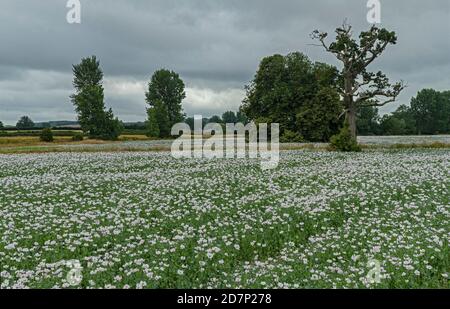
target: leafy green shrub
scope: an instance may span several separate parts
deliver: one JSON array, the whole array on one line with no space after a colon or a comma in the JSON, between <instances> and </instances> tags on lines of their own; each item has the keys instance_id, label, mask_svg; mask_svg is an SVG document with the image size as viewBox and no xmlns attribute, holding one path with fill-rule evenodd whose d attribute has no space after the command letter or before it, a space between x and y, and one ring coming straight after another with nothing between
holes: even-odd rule
<instances>
[{"instance_id":1,"label":"leafy green shrub","mask_svg":"<svg viewBox=\"0 0 450 309\"><path fill-rule=\"evenodd\" d=\"M49 128L44 128L41 132L40 136L40 140L44 142L52 142L54 141L53 134L52 130Z\"/></svg>"},{"instance_id":2,"label":"leafy green shrub","mask_svg":"<svg viewBox=\"0 0 450 309\"><path fill-rule=\"evenodd\" d=\"M107 140L117 140L123 131L123 124L117 119L119 118L114 118L113 114L111 109L101 117L98 118L102 121L96 122L96 126L91 128L89 132L89 137L94 139Z\"/></svg>"},{"instance_id":3,"label":"leafy green shrub","mask_svg":"<svg viewBox=\"0 0 450 309\"><path fill-rule=\"evenodd\" d=\"M73 135L72 138L73 141L83 141L84 137L85 136L81 133L77 133Z\"/></svg>"},{"instance_id":4,"label":"leafy green shrub","mask_svg":"<svg viewBox=\"0 0 450 309\"><path fill-rule=\"evenodd\" d=\"M304 142L304 137L303 139L302 135L297 132L294 132L290 130L285 130L283 134L280 139L280 142L283 143L299 143Z\"/></svg>"},{"instance_id":5,"label":"leafy green shrub","mask_svg":"<svg viewBox=\"0 0 450 309\"><path fill-rule=\"evenodd\" d=\"M123 125L121 121L117 118L112 119L112 116L107 118L107 123L104 129L104 132L98 136L100 139L105 140L110 140L114 141L118 140L119 137L123 131Z\"/></svg>"},{"instance_id":6,"label":"leafy green shrub","mask_svg":"<svg viewBox=\"0 0 450 309\"><path fill-rule=\"evenodd\" d=\"M337 135L332 136L330 142L330 146L331 150L347 152L360 152L361 148L358 144L356 140L352 137L348 122L346 120L343 127Z\"/></svg>"}]
</instances>

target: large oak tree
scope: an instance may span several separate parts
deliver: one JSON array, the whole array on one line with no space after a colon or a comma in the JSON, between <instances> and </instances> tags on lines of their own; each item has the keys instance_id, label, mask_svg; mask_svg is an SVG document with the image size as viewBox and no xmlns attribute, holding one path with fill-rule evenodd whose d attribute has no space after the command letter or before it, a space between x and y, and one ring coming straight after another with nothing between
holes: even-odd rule
<instances>
[{"instance_id":1,"label":"large oak tree","mask_svg":"<svg viewBox=\"0 0 450 309\"><path fill-rule=\"evenodd\" d=\"M323 48L328 52L334 55L343 65L338 84L338 90L342 98L346 116L346 121L348 122L352 137L356 139L356 120L358 109L362 107L373 106L379 107L395 101L398 96L405 86L402 82L391 84L385 74L380 71L374 73L367 70L368 66L385 51L388 45L396 44L397 40L396 34L385 29L373 26L367 31L361 32L359 36L359 40L353 39L352 27L344 22L344 25L336 29L336 38L334 42L330 43L326 43L328 33L315 30L312 34L312 38L318 40Z\"/></svg>"}]
</instances>

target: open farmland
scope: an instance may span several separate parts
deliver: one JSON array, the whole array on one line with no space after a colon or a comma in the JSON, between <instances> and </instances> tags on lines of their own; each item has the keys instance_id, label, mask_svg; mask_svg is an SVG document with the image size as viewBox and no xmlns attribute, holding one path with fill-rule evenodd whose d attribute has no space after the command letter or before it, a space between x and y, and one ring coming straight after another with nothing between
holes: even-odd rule
<instances>
[{"instance_id":1,"label":"open farmland","mask_svg":"<svg viewBox=\"0 0 450 309\"><path fill-rule=\"evenodd\" d=\"M29 288L69 287L67 261L80 261L82 278L79 288L234 287L265 288L335 287L358 288L400 288L449 287L450 191L450 151L446 149L415 149L411 150L372 150L354 154L312 151L283 151L278 169L262 172L259 161L250 159L218 160L173 159L168 152L119 152L0 155L0 236L1 288ZM380 262L381 275L379 283L371 284L368 280L371 259Z\"/></svg>"},{"instance_id":2,"label":"open farmland","mask_svg":"<svg viewBox=\"0 0 450 309\"><path fill-rule=\"evenodd\" d=\"M170 151L173 139L151 139L142 135L122 135L116 142L87 139L81 142L73 142L69 137L56 137L54 143L47 143L39 141L39 137L4 137L0 136L0 154L20 153L53 152L72 152L139 151ZM450 149L450 135L438 135L434 136L361 136L357 139L363 148L445 148ZM326 149L329 143L282 143L279 148L283 150L316 149ZM204 136L205 140L211 136Z\"/></svg>"}]
</instances>

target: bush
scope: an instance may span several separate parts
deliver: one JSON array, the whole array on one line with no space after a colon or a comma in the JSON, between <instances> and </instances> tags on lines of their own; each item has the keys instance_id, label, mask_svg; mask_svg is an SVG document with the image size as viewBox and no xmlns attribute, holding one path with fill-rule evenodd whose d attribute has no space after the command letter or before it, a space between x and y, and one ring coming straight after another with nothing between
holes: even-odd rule
<instances>
[{"instance_id":1,"label":"bush","mask_svg":"<svg viewBox=\"0 0 450 309\"><path fill-rule=\"evenodd\" d=\"M351 136L351 134L348 122L345 122L343 127L337 135L332 136L330 142L330 146L331 150L347 152L360 152L361 148L358 144L356 140Z\"/></svg>"},{"instance_id":2,"label":"bush","mask_svg":"<svg viewBox=\"0 0 450 309\"><path fill-rule=\"evenodd\" d=\"M85 136L81 133L77 133L73 135L72 138L73 141L83 141L84 137Z\"/></svg>"},{"instance_id":3,"label":"bush","mask_svg":"<svg viewBox=\"0 0 450 309\"><path fill-rule=\"evenodd\" d=\"M283 134L280 139L280 142L283 143L300 143L304 142L304 139L300 133L294 132L290 130L285 130Z\"/></svg>"},{"instance_id":4,"label":"bush","mask_svg":"<svg viewBox=\"0 0 450 309\"><path fill-rule=\"evenodd\" d=\"M40 136L40 140L44 142L52 142L54 141L53 134L52 130L49 128L44 128L41 132Z\"/></svg>"},{"instance_id":5,"label":"bush","mask_svg":"<svg viewBox=\"0 0 450 309\"><path fill-rule=\"evenodd\" d=\"M99 135L99 138L103 140L109 140L114 141L118 140L119 137L123 131L123 126L121 122L116 118L115 119L109 118L103 134Z\"/></svg>"},{"instance_id":6,"label":"bush","mask_svg":"<svg viewBox=\"0 0 450 309\"><path fill-rule=\"evenodd\" d=\"M97 123L95 128L91 128L89 132L89 137L94 139L107 140L117 140L123 131L123 126L121 122L117 118L113 118L112 110L109 110L103 117L102 121L99 123Z\"/></svg>"}]
</instances>

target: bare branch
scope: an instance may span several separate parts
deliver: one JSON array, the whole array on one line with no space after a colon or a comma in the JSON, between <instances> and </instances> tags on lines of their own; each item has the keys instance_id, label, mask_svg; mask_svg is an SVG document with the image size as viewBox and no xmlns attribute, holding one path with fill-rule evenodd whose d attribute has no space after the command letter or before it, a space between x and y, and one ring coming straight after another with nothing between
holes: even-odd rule
<instances>
[{"instance_id":1,"label":"bare branch","mask_svg":"<svg viewBox=\"0 0 450 309\"><path fill-rule=\"evenodd\" d=\"M387 90L378 89L374 90L368 90L362 93L359 97L355 102L357 105L364 106L383 106L387 104L395 101L400 93L407 87L402 81L396 84ZM381 102L377 100L371 100L369 104L363 102L368 102L369 100L380 96L383 97L389 98L388 100Z\"/></svg>"},{"instance_id":2,"label":"bare branch","mask_svg":"<svg viewBox=\"0 0 450 309\"><path fill-rule=\"evenodd\" d=\"M372 102L368 104L361 104L360 107L381 107L389 103L395 102L396 101L396 97L392 98L382 102Z\"/></svg>"},{"instance_id":3,"label":"bare branch","mask_svg":"<svg viewBox=\"0 0 450 309\"><path fill-rule=\"evenodd\" d=\"M326 44L325 40L328 36L328 33L324 32L320 32L319 30L316 30L310 35L312 39L317 40L322 44L315 44L315 46L323 47L325 50L326 51L336 55L337 59L344 61L343 55L339 52L331 48Z\"/></svg>"},{"instance_id":4,"label":"bare branch","mask_svg":"<svg viewBox=\"0 0 450 309\"><path fill-rule=\"evenodd\" d=\"M364 86L365 86L371 83L372 81L373 80L368 80L360 83L356 81L355 80L355 85L351 93L354 95L357 95L356 92L358 90Z\"/></svg>"}]
</instances>

